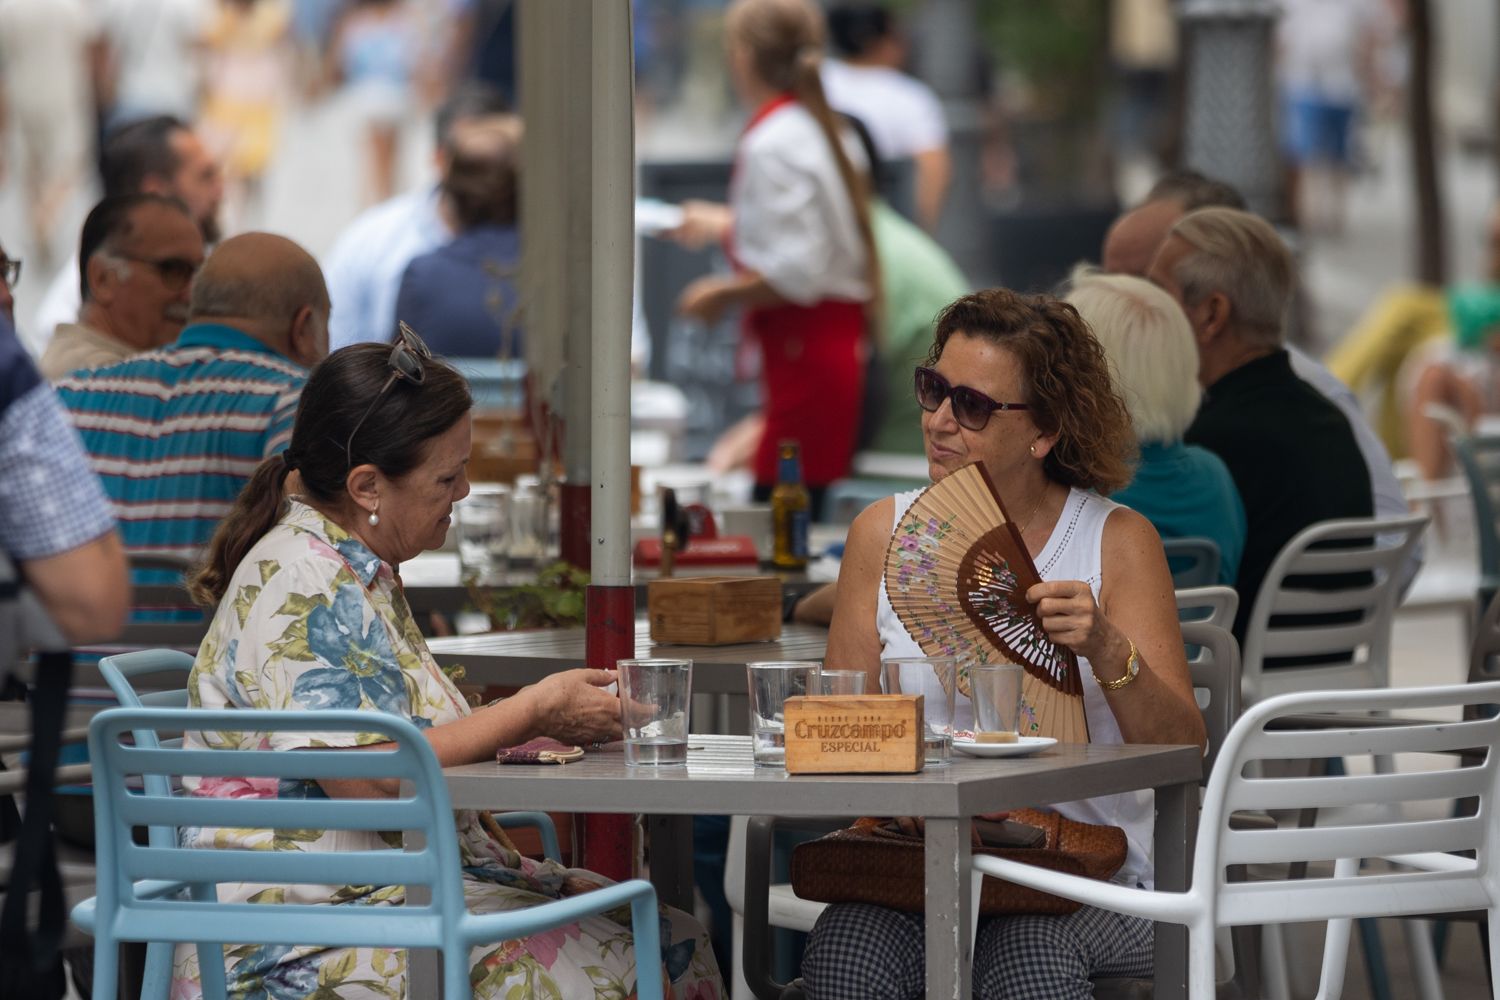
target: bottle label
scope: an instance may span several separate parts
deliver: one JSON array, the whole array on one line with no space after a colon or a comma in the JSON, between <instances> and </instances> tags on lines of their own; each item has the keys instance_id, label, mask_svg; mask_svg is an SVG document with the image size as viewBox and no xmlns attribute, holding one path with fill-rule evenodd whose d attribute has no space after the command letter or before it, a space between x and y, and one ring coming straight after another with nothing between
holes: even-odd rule
<instances>
[{"instance_id":1,"label":"bottle label","mask_svg":"<svg viewBox=\"0 0 1500 1000\"><path fill-rule=\"evenodd\" d=\"M804 561L808 559L808 536L810 520L810 510L804 509L789 512L789 521L788 530L791 554L797 559Z\"/></svg>"}]
</instances>

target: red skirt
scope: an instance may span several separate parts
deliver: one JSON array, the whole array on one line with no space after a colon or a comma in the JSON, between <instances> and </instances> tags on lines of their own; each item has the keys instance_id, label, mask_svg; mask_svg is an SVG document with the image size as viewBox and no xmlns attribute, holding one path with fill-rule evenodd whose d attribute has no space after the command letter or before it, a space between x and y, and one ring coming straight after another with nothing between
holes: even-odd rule
<instances>
[{"instance_id":1,"label":"red skirt","mask_svg":"<svg viewBox=\"0 0 1500 1000\"><path fill-rule=\"evenodd\" d=\"M776 480L779 441L790 438L799 441L805 484L821 487L849 474L860 420L866 362L866 325L863 305L856 302L825 300L811 307L789 305L753 310L746 315L747 328L761 343L763 355L763 404L766 426L756 454L754 469L757 484L773 484Z\"/></svg>"}]
</instances>

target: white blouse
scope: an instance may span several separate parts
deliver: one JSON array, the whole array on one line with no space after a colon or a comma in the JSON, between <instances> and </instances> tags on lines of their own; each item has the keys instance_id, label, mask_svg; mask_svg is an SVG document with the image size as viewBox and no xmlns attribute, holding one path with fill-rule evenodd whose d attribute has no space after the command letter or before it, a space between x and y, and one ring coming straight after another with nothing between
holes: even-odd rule
<instances>
[{"instance_id":1,"label":"white blouse","mask_svg":"<svg viewBox=\"0 0 1500 1000\"><path fill-rule=\"evenodd\" d=\"M732 250L739 264L762 275L778 294L796 304L810 306L825 298L862 302L870 297L865 246L859 232L855 211L825 135L812 114L794 101L776 109L747 132L741 140L729 191L734 217ZM867 171L868 163L856 138L844 129L843 144L856 170Z\"/></svg>"}]
</instances>

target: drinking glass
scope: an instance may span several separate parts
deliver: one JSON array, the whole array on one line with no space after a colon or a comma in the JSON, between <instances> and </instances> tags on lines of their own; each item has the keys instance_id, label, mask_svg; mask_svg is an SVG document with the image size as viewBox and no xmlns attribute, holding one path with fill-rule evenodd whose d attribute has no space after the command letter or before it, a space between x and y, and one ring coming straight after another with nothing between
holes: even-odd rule
<instances>
[{"instance_id":1,"label":"drinking glass","mask_svg":"<svg viewBox=\"0 0 1500 1000\"><path fill-rule=\"evenodd\" d=\"M925 765L929 767L949 764L951 753L957 672L956 661L953 657L883 658L881 677L883 692L890 694L922 694L924 707L923 736Z\"/></svg>"},{"instance_id":2,"label":"drinking glass","mask_svg":"<svg viewBox=\"0 0 1500 1000\"><path fill-rule=\"evenodd\" d=\"M1024 670L1020 665L1006 662L981 664L974 664L969 667L970 696L975 713L975 741L982 743L1013 743L1018 741L1018 720Z\"/></svg>"},{"instance_id":3,"label":"drinking glass","mask_svg":"<svg viewBox=\"0 0 1500 1000\"><path fill-rule=\"evenodd\" d=\"M625 737L625 762L630 766L683 765L687 759L692 661L665 659L623 659L616 662L621 694L622 727Z\"/></svg>"},{"instance_id":4,"label":"drinking glass","mask_svg":"<svg viewBox=\"0 0 1500 1000\"><path fill-rule=\"evenodd\" d=\"M512 500L511 557L519 562L536 563L544 561L547 552L549 532L547 495L538 489L518 489Z\"/></svg>"},{"instance_id":5,"label":"drinking glass","mask_svg":"<svg viewBox=\"0 0 1500 1000\"><path fill-rule=\"evenodd\" d=\"M865 694L866 676L865 671L855 670L830 670L825 668L821 672L821 693L825 695L861 695Z\"/></svg>"},{"instance_id":6,"label":"drinking glass","mask_svg":"<svg viewBox=\"0 0 1500 1000\"><path fill-rule=\"evenodd\" d=\"M754 761L757 766L785 767L784 706L786 698L820 693L820 663L811 661L787 662L752 662L747 664L748 672L750 719L753 741Z\"/></svg>"},{"instance_id":7,"label":"drinking glass","mask_svg":"<svg viewBox=\"0 0 1500 1000\"><path fill-rule=\"evenodd\" d=\"M457 545L461 572L464 579L475 578L478 583L486 585L501 583L507 571L510 546L511 497L508 490L501 487L474 491L456 505L454 510L457 530Z\"/></svg>"}]
</instances>

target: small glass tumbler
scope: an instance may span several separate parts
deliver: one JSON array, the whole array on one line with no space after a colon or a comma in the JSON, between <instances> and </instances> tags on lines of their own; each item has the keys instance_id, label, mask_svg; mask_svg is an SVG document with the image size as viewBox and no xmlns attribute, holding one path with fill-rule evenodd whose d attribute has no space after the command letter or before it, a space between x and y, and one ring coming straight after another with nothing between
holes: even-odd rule
<instances>
[{"instance_id":1,"label":"small glass tumbler","mask_svg":"<svg viewBox=\"0 0 1500 1000\"><path fill-rule=\"evenodd\" d=\"M692 661L665 659L623 659L616 662L621 696L622 726L625 737L625 763L632 766L681 765L687 762Z\"/></svg>"},{"instance_id":2,"label":"small glass tumbler","mask_svg":"<svg viewBox=\"0 0 1500 1000\"><path fill-rule=\"evenodd\" d=\"M512 500L511 557L519 563L538 564L546 561L548 553L549 529L549 514L546 494L536 489L518 489Z\"/></svg>"},{"instance_id":3,"label":"small glass tumbler","mask_svg":"<svg viewBox=\"0 0 1500 1000\"><path fill-rule=\"evenodd\" d=\"M483 586L503 583L508 567L510 543L511 500L509 490L502 488L488 488L474 491L456 505L454 511L457 533L457 546L462 577L466 580L472 579Z\"/></svg>"},{"instance_id":4,"label":"small glass tumbler","mask_svg":"<svg viewBox=\"0 0 1500 1000\"><path fill-rule=\"evenodd\" d=\"M854 670L830 670L825 668L821 672L821 693L825 695L864 695L867 677L864 671Z\"/></svg>"},{"instance_id":5,"label":"small glass tumbler","mask_svg":"<svg viewBox=\"0 0 1500 1000\"><path fill-rule=\"evenodd\" d=\"M747 664L749 693L750 723L753 741L754 762L757 766L785 767L784 706L787 698L817 694L821 691L820 679L821 665L814 661L793 661L789 662L752 662Z\"/></svg>"},{"instance_id":6,"label":"small glass tumbler","mask_svg":"<svg viewBox=\"0 0 1500 1000\"><path fill-rule=\"evenodd\" d=\"M956 659L950 657L900 658L882 659L882 690L888 694L919 694L923 695L924 715L923 723L924 761L926 766L948 765L951 754L957 673Z\"/></svg>"},{"instance_id":7,"label":"small glass tumbler","mask_svg":"<svg viewBox=\"0 0 1500 1000\"><path fill-rule=\"evenodd\" d=\"M975 716L975 741L981 743L1013 743L1019 740L1018 724L1024 669L1018 664L1003 662L971 665L968 669L971 697Z\"/></svg>"}]
</instances>

